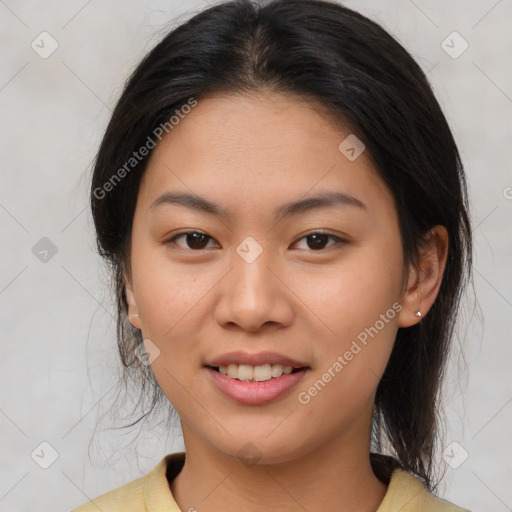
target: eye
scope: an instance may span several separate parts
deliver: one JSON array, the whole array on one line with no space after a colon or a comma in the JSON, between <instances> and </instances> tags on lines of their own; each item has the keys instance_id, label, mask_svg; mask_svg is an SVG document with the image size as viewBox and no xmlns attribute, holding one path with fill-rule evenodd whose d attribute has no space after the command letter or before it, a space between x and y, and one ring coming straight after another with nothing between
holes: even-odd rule
<instances>
[{"instance_id":1,"label":"eye","mask_svg":"<svg viewBox=\"0 0 512 512\"><path fill-rule=\"evenodd\" d=\"M307 243L308 248L314 251L318 251L326 248L325 245L328 239L333 239L336 243L332 245L336 245L338 243L346 243L346 241L334 235L326 233L320 232L313 232L302 237L297 243L303 240L307 240L306 245Z\"/></svg>"},{"instance_id":2,"label":"eye","mask_svg":"<svg viewBox=\"0 0 512 512\"><path fill-rule=\"evenodd\" d=\"M196 231L192 231L190 232L184 232L176 235L172 238L166 241L165 244L175 243L177 245L185 249L201 250L206 248L207 243L209 240L213 240L213 238L203 233ZM184 236L185 242L188 246L184 246L175 242Z\"/></svg>"},{"instance_id":3,"label":"eye","mask_svg":"<svg viewBox=\"0 0 512 512\"><path fill-rule=\"evenodd\" d=\"M204 233L196 231L191 231L178 234L165 242L166 245L173 243L181 248L195 250L202 250L207 248L208 241L215 239ZM310 249L314 251L318 251L326 248L325 246L330 238L336 242L327 247L331 247L337 243L346 243L346 241L334 235L321 232L314 232L304 236L295 243L305 240L308 247L305 249ZM176 242L180 238L184 238L186 246L184 246Z\"/></svg>"}]
</instances>

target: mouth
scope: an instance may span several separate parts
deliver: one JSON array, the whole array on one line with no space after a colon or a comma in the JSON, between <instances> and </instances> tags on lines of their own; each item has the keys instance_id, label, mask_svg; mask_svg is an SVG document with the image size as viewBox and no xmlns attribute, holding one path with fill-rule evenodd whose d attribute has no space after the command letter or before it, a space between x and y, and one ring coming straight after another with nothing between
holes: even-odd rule
<instances>
[{"instance_id":1,"label":"mouth","mask_svg":"<svg viewBox=\"0 0 512 512\"><path fill-rule=\"evenodd\" d=\"M234 352L226 353L215 358L204 362L204 366L222 375L233 379L248 382L264 382L274 379L278 379L284 376L297 373L310 368L305 362L301 362L279 353L268 351L263 351L255 353L251 353L240 350Z\"/></svg>"},{"instance_id":2,"label":"mouth","mask_svg":"<svg viewBox=\"0 0 512 512\"><path fill-rule=\"evenodd\" d=\"M309 365L279 353L270 351L265 351L254 353L239 350L221 355L213 359L205 361L203 365L213 384L224 396L240 404L249 405L264 405L286 396L312 370Z\"/></svg>"},{"instance_id":3,"label":"mouth","mask_svg":"<svg viewBox=\"0 0 512 512\"><path fill-rule=\"evenodd\" d=\"M282 365L265 364L254 367L247 365L239 365L232 363L226 366L212 366L208 365L204 367L211 380L212 384L226 397L240 404L254 406L268 404L278 399L284 399L310 371L310 366L286 367L278 367Z\"/></svg>"},{"instance_id":4,"label":"mouth","mask_svg":"<svg viewBox=\"0 0 512 512\"><path fill-rule=\"evenodd\" d=\"M206 365L206 367L215 371L220 374L236 380L247 382L263 382L279 378L285 375L295 374L311 368L308 366L296 366L266 363L261 365L253 366L254 365L232 363L227 365L213 366Z\"/></svg>"}]
</instances>

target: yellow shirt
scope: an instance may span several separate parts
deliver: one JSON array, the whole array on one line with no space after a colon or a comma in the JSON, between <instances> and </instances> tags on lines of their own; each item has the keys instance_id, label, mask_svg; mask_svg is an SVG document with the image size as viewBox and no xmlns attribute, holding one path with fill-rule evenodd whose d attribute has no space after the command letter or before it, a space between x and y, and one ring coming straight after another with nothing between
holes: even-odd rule
<instances>
[{"instance_id":1,"label":"yellow shirt","mask_svg":"<svg viewBox=\"0 0 512 512\"><path fill-rule=\"evenodd\" d=\"M72 512L126 512L182 512L175 501L170 490L166 476L168 466L173 478L177 475L183 466L185 458L185 452L180 452L165 456L163 460L148 474L94 499L76 508ZM419 479L400 469L395 469L392 474L387 492L377 512L469 512L435 496L427 491Z\"/></svg>"}]
</instances>

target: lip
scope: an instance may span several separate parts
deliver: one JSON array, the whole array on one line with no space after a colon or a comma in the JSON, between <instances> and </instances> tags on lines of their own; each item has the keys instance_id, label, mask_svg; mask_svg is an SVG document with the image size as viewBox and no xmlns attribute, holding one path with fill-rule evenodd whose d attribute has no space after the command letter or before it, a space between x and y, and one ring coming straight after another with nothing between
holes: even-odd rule
<instances>
[{"instance_id":1,"label":"lip","mask_svg":"<svg viewBox=\"0 0 512 512\"><path fill-rule=\"evenodd\" d=\"M280 364L284 366L290 366L293 368L299 368L308 366L307 364L292 359L288 357L275 352L265 351L252 354L244 351L235 351L221 355L205 363L205 366L215 367L224 366L231 364L245 364L253 366L259 366L267 363L272 364Z\"/></svg>"},{"instance_id":2,"label":"lip","mask_svg":"<svg viewBox=\"0 0 512 512\"><path fill-rule=\"evenodd\" d=\"M280 377L274 378L267 381L253 382L237 380L221 374L212 368L208 367L205 368L216 387L227 397L241 404L250 405L260 405L269 403L284 395L288 391L295 387L310 369L306 368L300 370L294 373L285 374Z\"/></svg>"}]
</instances>

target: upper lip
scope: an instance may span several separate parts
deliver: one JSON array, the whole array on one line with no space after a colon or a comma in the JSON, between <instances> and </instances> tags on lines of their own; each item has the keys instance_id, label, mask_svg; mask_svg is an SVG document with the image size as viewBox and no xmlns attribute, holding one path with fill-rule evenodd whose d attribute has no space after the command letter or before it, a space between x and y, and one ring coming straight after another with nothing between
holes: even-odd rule
<instances>
[{"instance_id":1,"label":"upper lip","mask_svg":"<svg viewBox=\"0 0 512 512\"><path fill-rule=\"evenodd\" d=\"M250 353L242 351L236 351L220 355L206 362L205 365L213 367L226 366L230 364L245 364L255 366L266 364L280 364L284 366L290 366L294 368L299 368L307 366L306 364L292 359L288 357L275 352L267 351L255 353Z\"/></svg>"}]
</instances>

